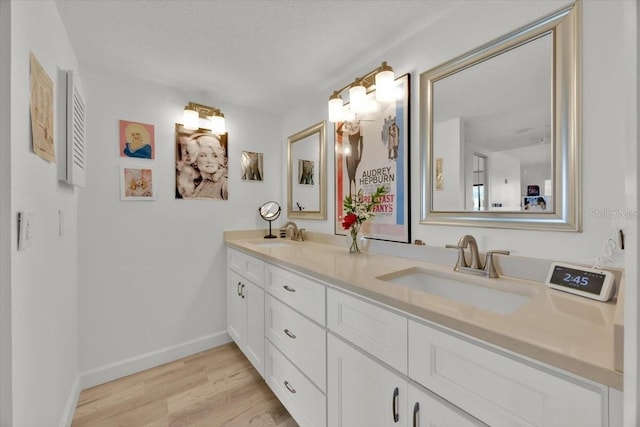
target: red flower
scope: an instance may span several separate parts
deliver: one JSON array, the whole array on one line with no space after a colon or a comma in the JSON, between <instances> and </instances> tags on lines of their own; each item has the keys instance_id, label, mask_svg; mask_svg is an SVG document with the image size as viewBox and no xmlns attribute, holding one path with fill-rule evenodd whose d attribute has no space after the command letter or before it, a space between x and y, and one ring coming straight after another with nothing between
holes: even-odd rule
<instances>
[{"instance_id":1,"label":"red flower","mask_svg":"<svg viewBox=\"0 0 640 427\"><path fill-rule=\"evenodd\" d=\"M350 213L345 216L342 223L343 229L348 230L351 226L357 222L357 218L356 214L352 213Z\"/></svg>"}]
</instances>

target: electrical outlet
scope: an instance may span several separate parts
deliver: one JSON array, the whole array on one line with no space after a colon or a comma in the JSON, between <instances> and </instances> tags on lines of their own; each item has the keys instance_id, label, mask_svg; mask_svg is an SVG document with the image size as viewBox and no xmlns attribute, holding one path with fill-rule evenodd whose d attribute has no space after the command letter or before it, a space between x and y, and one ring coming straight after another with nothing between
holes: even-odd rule
<instances>
[{"instance_id":1,"label":"electrical outlet","mask_svg":"<svg viewBox=\"0 0 640 427\"><path fill-rule=\"evenodd\" d=\"M26 211L24 212L19 212L18 217L18 224L19 228L18 237L18 250L23 250L31 246L32 246L34 235L34 213L30 211Z\"/></svg>"}]
</instances>

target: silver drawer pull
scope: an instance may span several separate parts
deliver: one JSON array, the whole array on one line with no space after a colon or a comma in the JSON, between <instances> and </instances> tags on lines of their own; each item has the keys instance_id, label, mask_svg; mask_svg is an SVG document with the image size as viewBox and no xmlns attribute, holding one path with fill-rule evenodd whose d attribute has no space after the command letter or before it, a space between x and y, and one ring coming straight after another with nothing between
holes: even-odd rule
<instances>
[{"instance_id":1,"label":"silver drawer pull","mask_svg":"<svg viewBox=\"0 0 640 427\"><path fill-rule=\"evenodd\" d=\"M291 292L296 292L296 290L295 289L288 286L289 285L284 285L283 288L288 291Z\"/></svg>"},{"instance_id":2,"label":"silver drawer pull","mask_svg":"<svg viewBox=\"0 0 640 427\"><path fill-rule=\"evenodd\" d=\"M296 339L296 335L292 333L292 332L287 329L284 329L284 333L288 336L293 339Z\"/></svg>"},{"instance_id":3,"label":"silver drawer pull","mask_svg":"<svg viewBox=\"0 0 640 427\"><path fill-rule=\"evenodd\" d=\"M284 384L287 389L293 394L297 393L296 392L296 390L287 382L289 381L284 381Z\"/></svg>"}]
</instances>

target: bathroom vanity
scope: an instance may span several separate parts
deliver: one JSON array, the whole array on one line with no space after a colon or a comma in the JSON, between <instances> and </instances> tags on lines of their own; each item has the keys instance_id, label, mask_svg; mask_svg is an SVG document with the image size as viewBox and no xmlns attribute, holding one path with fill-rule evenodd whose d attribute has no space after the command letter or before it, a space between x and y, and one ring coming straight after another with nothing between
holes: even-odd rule
<instances>
[{"instance_id":1,"label":"bathroom vanity","mask_svg":"<svg viewBox=\"0 0 640 427\"><path fill-rule=\"evenodd\" d=\"M349 254L346 248L312 241L270 240L249 232L225 232L228 260L229 333L300 426L417 426L440 425L471 426L622 426L622 373L615 369L614 334L617 299L604 303L566 294L534 281L505 277L489 279L452 272L453 266L379 253Z\"/></svg>"}]
</instances>

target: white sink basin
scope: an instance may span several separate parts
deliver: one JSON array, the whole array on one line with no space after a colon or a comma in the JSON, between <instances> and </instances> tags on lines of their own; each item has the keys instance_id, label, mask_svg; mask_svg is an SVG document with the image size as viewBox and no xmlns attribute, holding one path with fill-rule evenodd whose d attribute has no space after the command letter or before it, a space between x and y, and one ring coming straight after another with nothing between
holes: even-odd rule
<instances>
[{"instance_id":1,"label":"white sink basin","mask_svg":"<svg viewBox=\"0 0 640 427\"><path fill-rule=\"evenodd\" d=\"M269 248L280 247L288 246L291 244L289 243L282 242L280 241L266 240L264 241L258 241L252 242L255 244L261 247L265 247Z\"/></svg>"},{"instance_id":2,"label":"white sink basin","mask_svg":"<svg viewBox=\"0 0 640 427\"><path fill-rule=\"evenodd\" d=\"M532 289L530 292L519 288L513 292L472 283L465 282L438 275L419 268L408 269L377 277L377 279L409 287L413 289L460 302L485 310L500 314L511 314L527 303L535 293ZM486 281L500 279L480 279Z\"/></svg>"}]
</instances>

